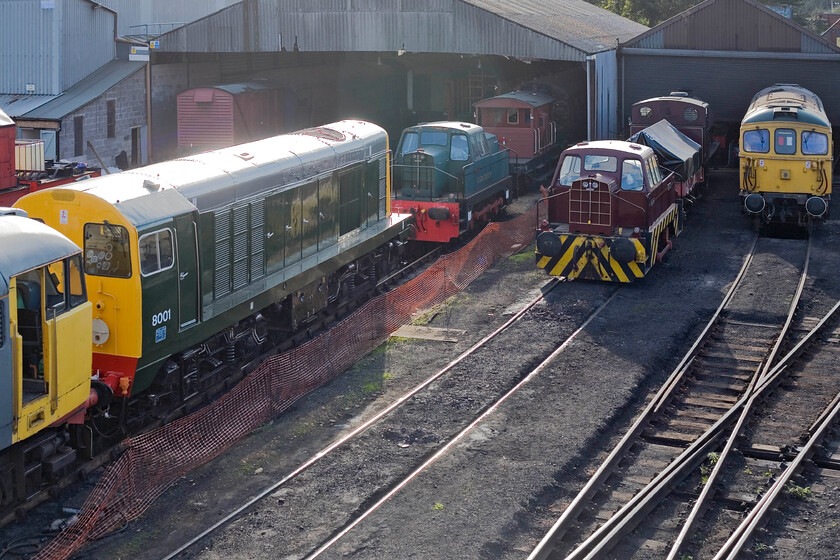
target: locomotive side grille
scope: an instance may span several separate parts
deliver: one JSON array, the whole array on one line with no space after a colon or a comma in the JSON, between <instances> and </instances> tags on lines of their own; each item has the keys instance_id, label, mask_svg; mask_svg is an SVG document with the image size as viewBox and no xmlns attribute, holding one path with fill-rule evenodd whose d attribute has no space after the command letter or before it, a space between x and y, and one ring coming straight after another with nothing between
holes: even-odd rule
<instances>
[{"instance_id":1,"label":"locomotive side grille","mask_svg":"<svg viewBox=\"0 0 840 560\"><path fill-rule=\"evenodd\" d=\"M230 210L224 210L218 211L214 214L215 229L215 254L214 297L217 299L230 293L230 273L231 269L230 252Z\"/></svg>"},{"instance_id":2,"label":"locomotive side grille","mask_svg":"<svg viewBox=\"0 0 840 560\"><path fill-rule=\"evenodd\" d=\"M569 220L571 224L582 224L596 226L611 226L611 198L608 185L594 180L582 179L573 183L570 194Z\"/></svg>"},{"instance_id":3,"label":"locomotive side grille","mask_svg":"<svg viewBox=\"0 0 840 560\"><path fill-rule=\"evenodd\" d=\"M251 204L251 261L250 274L251 282L263 277L265 273L264 242L265 237L264 230L264 200L260 200Z\"/></svg>"},{"instance_id":4,"label":"locomotive side grille","mask_svg":"<svg viewBox=\"0 0 840 560\"><path fill-rule=\"evenodd\" d=\"M244 205L233 208L233 289L236 290L248 284L248 275L249 271L248 260L248 206Z\"/></svg>"}]
</instances>

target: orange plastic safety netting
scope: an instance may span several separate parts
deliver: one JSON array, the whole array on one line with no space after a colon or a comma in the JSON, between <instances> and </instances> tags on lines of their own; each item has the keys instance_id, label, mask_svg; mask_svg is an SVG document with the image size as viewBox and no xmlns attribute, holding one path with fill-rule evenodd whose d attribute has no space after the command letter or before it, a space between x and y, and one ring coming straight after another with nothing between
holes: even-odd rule
<instances>
[{"instance_id":1,"label":"orange plastic safety netting","mask_svg":"<svg viewBox=\"0 0 840 560\"><path fill-rule=\"evenodd\" d=\"M324 334L287 352L270 357L218 401L188 416L148 433L127 440L125 452L108 467L82 507L78 521L64 530L34 558L40 560L67 558L84 546L87 541L97 539L139 517L164 491L184 474L220 454L235 442L278 415L305 394L341 373L387 339L389 335L411 319L412 313L441 303L464 288L497 260L515 253L533 240L538 210L537 206L510 221L491 223L464 248L442 257L415 278L393 290L371 300Z\"/></svg>"}]
</instances>

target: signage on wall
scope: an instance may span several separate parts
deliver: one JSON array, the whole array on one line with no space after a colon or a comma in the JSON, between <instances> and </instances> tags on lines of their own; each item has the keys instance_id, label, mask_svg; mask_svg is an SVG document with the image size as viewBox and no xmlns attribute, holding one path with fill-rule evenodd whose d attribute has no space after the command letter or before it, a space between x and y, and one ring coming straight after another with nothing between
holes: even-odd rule
<instances>
[{"instance_id":1,"label":"signage on wall","mask_svg":"<svg viewBox=\"0 0 840 560\"><path fill-rule=\"evenodd\" d=\"M149 61L149 47L143 46L132 46L129 55L129 61Z\"/></svg>"}]
</instances>

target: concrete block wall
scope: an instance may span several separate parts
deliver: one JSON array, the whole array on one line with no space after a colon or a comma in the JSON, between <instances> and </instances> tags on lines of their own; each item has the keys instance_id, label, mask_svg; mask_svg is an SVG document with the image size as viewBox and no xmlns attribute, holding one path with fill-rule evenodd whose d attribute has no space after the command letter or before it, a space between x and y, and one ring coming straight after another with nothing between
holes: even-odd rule
<instances>
[{"instance_id":1,"label":"concrete block wall","mask_svg":"<svg viewBox=\"0 0 840 560\"><path fill-rule=\"evenodd\" d=\"M58 157L65 160L84 162L92 166L100 166L99 162L87 143L89 140L107 167L116 167L115 157L124 150L130 159L132 150L132 129L147 126L146 111L145 70L144 67L110 89L90 103L63 118L58 140ZM74 121L77 116L84 117L83 133L84 151L83 156L75 156L75 130ZM107 138L107 103L110 99L115 101L115 138ZM142 163L147 163L148 157L146 145L141 145Z\"/></svg>"}]
</instances>

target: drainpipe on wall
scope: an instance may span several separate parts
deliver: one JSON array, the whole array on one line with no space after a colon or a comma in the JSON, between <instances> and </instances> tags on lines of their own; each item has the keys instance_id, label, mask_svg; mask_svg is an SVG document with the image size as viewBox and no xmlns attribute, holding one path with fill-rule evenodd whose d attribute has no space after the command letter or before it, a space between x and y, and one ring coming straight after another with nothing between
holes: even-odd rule
<instances>
[{"instance_id":1,"label":"drainpipe on wall","mask_svg":"<svg viewBox=\"0 0 840 560\"><path fill-rule=\"evenodd\" d=\"M594 78L594 73L591 68L591 66L595 59L595 55L588 55L585 57L586 73L586 82L587 92L586 96L587 104L587 141L592 141L592 128L593 88L592 86Z\"/></svg>"},{"instance_id":2,"label":"drainpipe on wall","mask_svg":"<svg viewBox=\"0 0 840 560\"><path fill-rule=\"evenodd\" d=\"M146 129L147 151L145 163L151 163L152 147L152 134L151 129L152 125L151 118L151 60L146 62L145 71L146 103ZM142 154L140 164L144 164Z\"/></svg>"}]
</instances>

